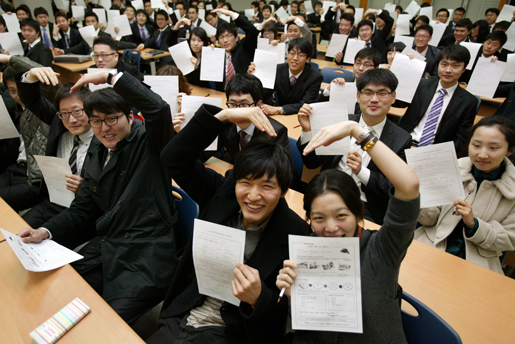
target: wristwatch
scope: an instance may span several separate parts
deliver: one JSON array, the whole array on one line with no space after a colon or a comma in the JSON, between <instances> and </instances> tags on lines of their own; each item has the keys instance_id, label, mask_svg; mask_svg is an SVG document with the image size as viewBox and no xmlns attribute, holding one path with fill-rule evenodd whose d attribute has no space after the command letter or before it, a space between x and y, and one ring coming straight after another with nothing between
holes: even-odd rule
<instances>
[{"instance_id":1,"label":"wristwatch","mask_svg":"<svg viewBox=\"0 0 515 344\"><path fill-rule=\"evenodd\" d=\"M279 110L281 115L284 115L285 113L284 109L282 108L284 107L280 107Z\"/></svg>"},{"instance_id":2,"label":"wristwatch","mask_svg":"<svg viewBox=\"0 0 515 344\"><path fill-rule=\"evenodd\" d=\"M358 144L362 144L361 143L371 132L369 128L367 127L366 126L356 140L357 145Z\"/></svg>"},{"instance_id":3,"label":"wristwatch","mask_svg":"<svg viewBox=\"0 0 515 344\"><path fill-rule=\"evenodd\" d=\"M107 79L106 83L111 85L112 80L115 74L116 76L117 72L118 71L109 71L107 78Z\"/></svg>"}]
</instances>

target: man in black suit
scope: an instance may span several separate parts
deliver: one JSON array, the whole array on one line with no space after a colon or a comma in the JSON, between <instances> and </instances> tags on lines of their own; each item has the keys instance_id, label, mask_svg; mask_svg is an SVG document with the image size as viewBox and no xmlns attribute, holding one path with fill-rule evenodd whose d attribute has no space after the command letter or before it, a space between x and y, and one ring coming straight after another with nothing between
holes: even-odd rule
<instances>
[{"instance_id":1,"label":"man in black suit","mask_svg":"<svg viewBox=\"0 0 515 344\"><path fill-rule=\"evenodd\" d=\"M78 252L85 257L72 265L77 271L127 323L132 324L147 310L162 300L170 284L177 262L175 257L176 248L173 228L177 217L169 178L160 159L160 153L172 136L172 125L169 105L128 73L112 74L106 70L98 73L86 74L71 88L72 93L88 83L99 84L107 83L114 86L93 92L84 102L84 107L94 134L101 144L88 155L87 168L78 193L69 208L65 210L37 229L23 229L19 234L25 242L37 242L49 238L59 242L65 242L87 234L91 240ZM145 125L134 123L132 108L133 104L142 112L146 120Z\"/></svg>"},{"instance_id":2,"label":"man in black suit","mask_svg":"<svg viewBox=\"0 0 515 344\"><path fill-rule=\"evenodd\" d=\"M56 42L55 47L62 50L70 48L76 46L81 43L83 39L78 30L70 27L70 20L66 14L61 12L57 12L55 16L56 23L59 28L57 35L54 35L53 39Z\"/></svg>"},{"instance_id":3,"label":"man in black suit","mask_svg":"<svg viewBox=\"0 0 515 344\"><path fill-rule=\"evenodd\" d=\"M382 30L373 31L373 23L368 20L361 20L358 24L358 35L361 40L366 42L365 47L371 47L375 48L380 52L381 56L386 56L387 45L386 42L388 34L389 34L394 23L394 19L391 17L387 11L372 9L368 9L364 15L370 14L374 14L385 22L385 24Z\"/></svg>"},{"instance_id":4,"label":"man in black suit","mask_svg":"<svg viewBox=\"0 0 515 344\"><path fill-rule=\"evenodd\" d=\"M33 61L49 68L52 64L53 58L52 52L42 41L40 35L40 26L38 22L29 18L25 18L20 23L21 30L23 36L27 42L27 44L24 44L24 56L29 57Z\"/></svg>"},{"instance_id":5,"label":"man in black suit","mask_svg":"<svg viewBox=\"0 0 515 344\"><path fill-rule=\"evenodd\" d=\"M472 29L473 24L470 19L466 18L459 21L456 25L453 33L443 37L438 45L442 48L454 44L458 44L462 42L470 42L469 34Z\"/></svg>"},{"instance_id":6,"label":"man in black suit","mask_svg":"<svg viewBox=\"0 0 515 344\"><path fill-rule=\"evenodd\" d=\"M494 96L495 97L506 97L505 101L501 104L497 110L494 115L497 115L508 118L515 122L515 83L509 83L511 84L499 85Z\"/></svg>"},{"instance_id":7,"label":"man in black suit","mask_svg":"<svg viewBox=\"0 0 515 344\"><path fill-rule=\"evenodd\" d=\"M212 12L213 11L206 11L205 16L205 20L212 26L216 28L218 28L218 26L224 23L226 23L228 22L224 20L220 18L219 18L217 14Z\"/></svg>"},{"instance_id":8,"label":"man in black suit","mask_svg":"<svg viewBox=\"0 0 515 344\"><path fill-rule=\"evenodd\" d=\"M119 72L127 72L136 78L141 81L142 78L137 68L126 63L119 59L119 55L117 51L117 43L110 37L99 37L94 40L93 47L93 57L95 61L97 68L115 69Z\"/></svg>"},{"instance_id":9,"label":"man in black suit","mask_svg":"<svg viewBox=\"0 0 515 344\"><path fill-rule=\"evenodd\" d=\"M335 29L334 33L342 34L344 35L348 35L348 39L350 38L354 38L358 37L358 32L354 24L354 18L351 14L347 13L343 13L341 17L339 25ZM345 54L347 45L346 43L343 50L344 51L336 53L334 60L337 64L342 65L343 63L343 58ZM326 56L326 60L332 60L332 59Z\"/></svg>"},{"instance_id":10,"label":"man in black suit","mask_svg":"<svg viewBox=\"0 0 515 344\"><path fill-rule=\"evenodd\" d=\"M191 30L197 27L199 27L202 21L203 20L199 18L198 10L197 6L190 6L187 11L188 19L190 20L191 24L182 26L179 30L178 37L182 38L186 38L186 32L190 32L191 35Z\"/></svg>"},{"instance_id":11,"label":"man in black suit","mask_svg":"<svg viewBox=\"0 0 515 344\"><path fill-rule=\"evenodd\" d=\"M149 22L147 13L143 10L136 10L136 22L131 25L132 33L131 37L131 41L136 44L143 44L147 42L152 36L156 30L153 24Z\"/></svg>"},{"instance_id":12,"label":"man in black suit","mask_svg":"<svg viewBox=\"0 0 515 344\"><path fill-rule=\"evenodd\" d=\"M288 63L278 64L277 68L274 90L267 90L265 92L265 98L270 104L273 97L273 91L277 92L277 101L276 106L264 105L260 108L268 115L286 115L297 114L299 110L304 103L311 103L316 101L318 97L320 86L323 80L323 76L318 69L309 63L310 58L312 51L312 44L305 38L297 38L290 41L288 48ZM254 68L252 63L251 68Z\"/></svg>"},{"instance_id":13,"label":"man in black suit","mask_svg":"<svg viewBox=\"0 0 515 344\"><path fill-rule=\"evenodd\" d=\"M423 74L427 76L438 77L438 65L437 61L440 54L440 50L428 44L432 37L433 29L430 25L422 25L417 28L415 32L414 39L414 43L416 51L426 58L426 66Z\"/></svg>"},{"instance_id":14,"label":"man in black suit","mask_svg":"<svg viewBox=\"0 0 515 344\"><path fill-rule=\"evenodd\" d=\"M321 1L317 1L314 6L314 13L312 13L307 16L307 23L311 26L320 26L321 24L321 14L323 5Z\"/></svg>"},{"instance_id":15,"label":"man in black suit","mask_svg":"<svg viewBox=\"0 0 515 344\"><path fill-rule=\"evenodd\" d=\"M36 19L40 25L41 38L43 42L47 47L51 49L54 47L56 42L53 39L53 35L54 23L49 22L49 18L48 13L45 8L41 7L34 8L34 15Z\"/></svg>"},{"instance_id":16,"label":"man in black suit","mask_svg":"<svg viewBox=\"0 0 515 344\"><path fill-rule=\"evenodd\" d=\"M153 34L151 38L144 43L140 43L137 48L138 49L150 48L159 50L168 51L167 39L170 33L171 29L168 23L169 16L167 12L163 10L158 10L156 13L156 22L158 29Z\"/></svg>"},{"instance_id":17,"label":"man in black suit","mask_svg":"<svg viewBox=\"0 0 515 344\"><path fill-rule=\"evenodd\" d=\"M478 99L457 84L470 59L470 53L466 48L460 45L452 45L443 49L438 60L438 71L439 79L422 79L416 91L413 99L406 112L399 122L399 126L409 132L412 136L414 145L422 146L450 141L454 143L456 151L459 156L468 136L468 131L473 124L477 111ZM408 105L398 100L394 106L399 107Z\"/></svg>"},{"instance_id":18,"label":"man in black suit","mask_svg":"<svg viewBox=\"0 0 515 344\"><path fill-rule=\"evenodd\" d=\"M404 150L411 147L411 137L408 132L400 128L386 118L391 105L395 102L398 80L392 72L386 69L371 69L362 74L356 83L358 103L362 111L362 115L349 115L349 119L358 122L364 127L374 131L381 141L405 161L405 155ZM361 189L361 197L366 206L365 218L378 224L382 224L388 203L391 184L370 158L367 153L362 150L355 140L351 140L351 146L349 156L317 156L314 151L303 157L303 161L307 168L314 169L320 166L324 169L339 169L351 175ZM311 106L307 104L302 107L298 117L303 131L298 141L298 149L302 153L312 136L309 118L311 111Z\"/></svg>"},{"instance_id":19,"label":"man in black suit","mask_svg":"<svg viewBox=\"0 0 515 344\"><path fill-rule=\"evenodd\" d=\"M170 176L200 207L200 219L246 231L246 239L243 262L236 262L233 274L234 287L226 286L229 292L241 301L238 306L199 293L193 262L193 245L190 239L180 260L179 266L162 307L158 331L147 340L148 344L174 343L178 336L188 343L280 343L284 341L284 328L288 310L288 298L277 299L279 292L275 284L278 272L288 255L288 234L301 234L304 223L288 206L284 198L292 177L292 159L280 144L264 139L254 140L244 147L234 164L234 169L223 175L203 166L196 158L216 137L234 124L243 127L253 124L271 136L275 136L274 129L260 109L256 107L224 110L210 105L203 105L188 124L165 149L161 156Z\"/></svg>"},{"instance_id":20,"label":"man in black suit","mask_svg":"<svg viewBox=\"0 0 515 344\"><path fill-rule=\"evenodd\" d=\"M149 23L150 24L157 28L156 24L155 23L155 19L156 11L152 8L151 4L151 0L144 0L144 11L147 15ZM136 14L137 16L137 11Z\"/></svg>"}]
</instances>

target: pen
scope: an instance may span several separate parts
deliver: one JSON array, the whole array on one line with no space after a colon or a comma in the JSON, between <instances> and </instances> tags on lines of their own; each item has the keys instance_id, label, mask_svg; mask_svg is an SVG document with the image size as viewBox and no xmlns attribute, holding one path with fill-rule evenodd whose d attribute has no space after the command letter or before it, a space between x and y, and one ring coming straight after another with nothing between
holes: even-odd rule
<instances>
[{"instance_id":1,"label":"pen","mask_svg":"<svg viewBox=\"0 0 515 344\"><path fill-rule=\"evenodd\" d=\"M209 94L208 94L204 97L209 97L211 95Z\"/></svg>"},{"instance_id":2,"label":"pen","mask_svg":"<svg viewBox=\"0 0 515 344\"><path fill-rule=\"evenodd\" d=\"M5 242L7 240L5 239L1 240L0 239L0 243Z\"/></svg>"},{"instance_id":3,"label":"pen","mask_svg":"<svg viewBox=\"0 0 515 344\"><path fill-rule=\"evenodd\" d=\"M280 294L279 295L278 300L277 302L279 303L285 292L285 288L286 289L284 286L281 290Z\"/></svg>"},{"instance_id":4,"label":"pen","mask_svg":"<svg viewBox=\"0 0 515 344\"><path fill-rule=\"evenodd\" d=\"M293 127L294 129L300 127L300 125L295 126Z\"/></svg>"},{"instance_id":5,"label":"pen","mask_svg":"<svg viewBox=\"0 0 515 344\"><path fill-rule=\"evenodd\" d=\"M470 193L464 198L464 202L466 200L471 193ZM456 215L457 214L456 210L455 210L452 215Z\"/></svg>"}]
</instances>

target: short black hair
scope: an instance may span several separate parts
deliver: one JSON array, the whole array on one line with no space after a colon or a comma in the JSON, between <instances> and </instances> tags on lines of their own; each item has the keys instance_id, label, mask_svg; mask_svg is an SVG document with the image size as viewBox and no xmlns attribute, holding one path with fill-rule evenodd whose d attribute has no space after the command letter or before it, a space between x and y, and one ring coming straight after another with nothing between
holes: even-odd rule
<instances>
[{"instance_id":1,"label":"short black hair","mask_svg":"<svg viewBox=\"0 0 515 344\"><path fill-rule=\"evenodd\" d=\"M143 9L139 9L135 12L135 16L137 16L139 14L144 14L147 18L147 22L149 19L149 17L147 12Z\"/></svg>"},{"instance_id":2,"label":"short black hair","mask_svg":"<svg viewBox=\"0 0 515 344\"><path fill-rule=\"evenodd\" d=\"M374 14L370 13L364 18L369 20L371 20L369 21L375 22L376 19L376 15Z\"/></svg>"},{"instance_id":3,"label":"short black hair","mask_svg":"<svg viewBox=\"0 0 515 344\"><path fill-rule=\"evenodd\" d=\"M375 48L363 48L355 55L354 62L358 59L364 59L366 58L372 60L373 64L374 64L374 68L378 68L380 64L382 59L379 51Z\"/></svg>"},{"instance_id":4,"label":"short black hair","mask_svg":"<svg viewBox=\"0 0 515 344\"><path fill-rule=\"evenodd\" d=\"M372 30L374 29L374 25L370 20L364 19L365 20L361 20L358 24L358 28L357 26L358 32L360 28L364 26L369 26Z\"/></svg>"},{"instance_id":5,"label":"short black hair","mask_svg":"<svg viewBox=\"0 0 515 344\"><path fill-rule=\"evenodd\" d=\"M389 88L393 92L395 91L398 85L398 80L394 73L388 69L378 68L376 69L371 69L364 72L356 81L356 86L358 91L362 91L367 85L371 84L377 86L385 86Z\"/></svg>"},{"instance_id":6,"label":"short black hair","mask_svg":"<svg viewBox=\"0 0 515 344\"><path fill-rule=\"evenodd\" d=\"M22 30L24 26L29 26L35 29L36 32L39 36L40 32L40 27L39 23L35 20L30 18L24 18L20 23L20 27Z\"/></svg>"},{"instance_id":7,"label":"short black hair","mask_svg":"<svg viewBox=\"0 0 515 344\"><path fill-rule=\"evenodd\" d=\"M191 9L194 9L196 12L197 13L199 12L198 7L194 5L190 5L188 8L188 12L190 8Z\"/></svg>"},{"instance_id":8,"label":"short black hair","mask_svg":"<svg viewBox=\"0 0 515 344\"><path fill-rule=\"evenodd\" d=\"M70 19L67 14L60 11L58 11L54 16L56 22L58 17L62 17L66 19L67 20L69 20Z\"/></svg>"},{"instance_id":9,"label":"short black hair","mask_svg":"<svg viewBox=\"0 0 515 344\"><path fill-rule=\"evenodd\" d=\"M351 9L353 11L353 15L355 15L356 11L355 12L355 7L351 5L349 5L348 4L347 9Z\"/></svg>"},{"instance_id":10,"label":"short black hair","mask_svg":"<svg viewBox=\"0 0 515 344\"><path fill-rule=\"evenodd\" d=\"M94 92L84 100L84 110L89 118L92 116L93 110L104 114L123 113L128 117L132 109L132 105L124 99L124 98L111 88L104 88Z\"/></svg>"},{"instance_id":11,"label":"short black hair","mask_svg":"<svg viewBox=\"0 0 515 344\"><path fill-rule=\"evenodd\" d=\"M10 81L15 82L15 76L17 72L13 67L9 66L3 71L2 80L2 81L5 87L8 88L7 83L7 81Z\"/></svg>"},{"instance_id":12,"label":"short black hair","mask_svg":"<svg viewBox=\"0 0 515 344\"><path fill-rule=\"evenodd\" d=\"M42 7L38 7L34 9L34 17L36 17L41 14L47 15L47 16L49 15L46 9Z\"/></svg>"},{"instance_id":13,"label":"short black hair","mask_svg":"<svg viewBox=\"0 0 515 344\"><path fill-rule=\"evenodd\" d=\"M8 31L5 20L0 14L0 24L4 26L6 31L7 33Z\"/></svg>"},{"instance_id":14,"label":"short black hair","mask_svg":"<svg viewBox=\"0 0 515 344\"><path fill-rule=\"evenodd\" d=\"M473 25L472 21L470 19L466 18L460 20L456 23L456 27L462 27L467 28L468 32L469 31L472 29Z\"/></svg>"},{"instance_id":15,"label":"short black hair","mask_svg":"<svg viewBox=\"0 0 515 344\"><path fill-rule=\"evenodd\" d=\"M204 28L199 27L195 27L195 28L191 30L190 36L187 41L188 41L188 46L190 43L193 35L194 35L200 38L203 42L203 46L207 46L211 44L210 38L208 36Z\"/></svg>"},{"instance_id":16,"label":"short black hair","mask_svg":"<svg viewBox=\"0 0 515 344\"><path fill-rule=\"evenodd\" d=\"M288 45L288 52L289 52L295 48L299 51L299 52L304 53L307 55L308 59L312 56L312 45L306 38L302 37L298 38L296 38L290 41Z\"/></svg>"},{"instance_id":17,"label":"short black hair","mask_svg":"<svg viewBox=\"0 0 515 344\"><path fill-rule=\"evenodd\" d=\"M493 28L493 31L499 30L506 31L508 30L511 24L510 22L506 21L500 21L495 24Z\"/></svg>"},{"instance_id":18,"label":"short black hair","mask_svg":"<svg viewBox=\"0 0 515 344\"><path fill-rule=\"evenodd\" d=\"M323 6L323 3L320 1L316 1L313 7L314 8L318 5Z\"/></svg>"},{"instance_id":19,"label":"short black hair","mask_svg":"<svg viewBox=\"0 0 515 344\"><path fill-rule=\"evenodd\" d=\"M72 97L76 97L84 102L87 97L92 93L86 84L77 90L71 95L70 91L74 83L67 83L57 91L54 100L54 107L60 111L60 104L61 100Z\"/></svg>"},{"instance_id":20,"label":"short black hair","mask_svg":"<svg viewBox=\"0 0 515 344\"><path fill-rule=\"evenodd\" d=\"M102 44L107 45L114 51L117 51L117 42L109 36L99 36L98 38L94 39L93 43L93 47L98 44Z\"/></svg>"},{"instance_id":21,"label":"short black hair","mask_svg":"<svg viewBox=\"0 0 515 344\"><path fill-rule=\"evenodd\" d=\"M157 20L157 15L161 15L165 17L165 21L166 19L168 22L169 17L168 12L162 9L160 9L156 12L155 16Z\"/></svg>"},{"instance_id":22,"label":"short black hair","mask_svg":"<svg viewBox=\"0 0 515 344\"><path fill-rule=\"evenodd\" d=\"M235 25L230 23L223 23L217 26L216 38L218 41L219 36L227 32L230 33L236 37L238 36L237 29Z\"/></svg>"},{"instance_id":23,"label":"short black hair","mask_svg":"<svg viewBox=\"0 0 515 344\"><path fill-rule=\"evenodd\" d=\"M421 20L421 21L425 23L425 25L429 25L430 21L430 18L424 15L418 17L417 22Z\"/></svg>"},{"instance_id":24,"label":"short black hair","mask_svg":"<svg viewBox=\"0 0 515 344\"><path fill-rule=\"evenodd\" d=\"M272 9L270 5L266 4L265 4L262 9L263 12L266 8L267 9L271 12L272 12Z\"/></svg>"},{"instance_id":25,"label":"short black hair","mask_svg":"<svg viewBox=\"0 0 515 344\"><path fill-rule=\"evenodd\" d=\"M400 10L401 13L405 11L404 10L402 6L398 5L395 7L395 10Z\"/></svg>"},{"instance_id":26,"label":"short black hair","mask_svg":"<svg viewBox=\"0 0 515 344\"><path fill-rule=\"evenodd\" d=\"M395 51L402 52L406 47L405 43L401 42L392 42L387 49L387 53L391 51Z\"/></svg>"},{"instance_id":27,"label":"short black hair","mask_svg":"<svg viewBox=\"0 0 515 344\"><path fill-rule=\"evenodd\" d=\"M431 3L427 2L421 2L423 3L419 6L422 8L426 7L430 7L431 5Z\"/></svg>"},{"instance_id":28,"label":"short black hair","mask_svg":"<svg viewBox=\"0 0 515 344\"><path fill-rule=\"evenodd\" d=\"M429 33L431 37L433 33L433 29L432 26L425 24L427 25L422 25L418 27L415 31L415 35L418 31L422 30L425 30L429 32Z\"/></svg>"},{"instance_id":29,"label":"short black hair","mask_svg":"<svg viewBox=\"0 0 515 344\"><path fill-rule=\"evenodd\" d=\"M343 13L340 18L340 23L342 19L343 19L347 20L351 22L351 25L354 25L355 20L354 16L349 13Z\"/></svg>"},{"instance_id":30,"label":"short black hair","mask_svg":"<svg viewBox=\"0 0 515 344\"><path fill-rule=\"evenodd\" d=\"M468 49L460 45L456 44L452 44L452 45L445 47L438 56L437 63L438 66L442 59L447 59L458 62L458 63L463 62L466 67L470 60L470 53Z\"/></svg>"},{"instance_id":31,"label":"short black hair","mask_svg":"<svg viewBox=\"0 0 515 344\"><path fill-rule=\"evenodd\" d=\"M485 12L485 16L490 12L492 12L498 16L500 13L499 9L495 8L488 8Z\"/></svg>"},{"instance_id":32,"label":"short black hair","mask_svg":"<svg viewBox=\"0 0 515 344\"><path fill-rule=\"evenodd\" d=\"M251 6L258 7L259 7L259 2L257 1L253 1L252 3L251 1Z\"/></svg>"},{"instance_id":33,"label":"short black hair","mask_svg":"<svg viewBox=\"0 0 515 344\"><path fill-rule=\"evenodd\" d=\"M227 99L233 94L238 95L242 95L249 94L256 103L263 100L263 88L262 83L259 78L254 75L245 73L236 73L227 84L225 91Z\"/></svg>"},{"instance_id":34,"label":"short black hair","mask_svg":"<svg viewBox=\"0 0 515 344\"><path fill-rule=\"evenodd\" d=\"M283 6L287 6L289 5L289 1L287 0L281 0L280 5Z\"/></svg>"},{"instance_id":35,"label":"short black hair","mask_svg":"<svg viewBox=\"0 0 515 344\"><path fill-rule=\"evenodd\" d=\"M217 17L217 14L212 12L211 10L207 10L205 11L205 15L204 17L207 22L207 17L210 16Z\"/></svg>"},{"instance_id":36,"label":"short black hair","mask_svg":"<svg viewBox=\"0 0 515 344\"><path fill-rule=\"evenodd\" d=\"M257 179L263 177L266 173L269 178L275 176L283 194L287 192L293 177L293 165L291 157L284 147L277 143L269 136L262 135L253 139L236 155L233 171L233 179L235 182L243 178Z\"/></svg>"},{"instance_id":37,"label":"short black hair","mask_svg":"<svg viewBox=\"0 0 515 344\"><path fill-rule=\"evenodd\" d=\"M467 13L466 12L465 8L461 7L459 7L455 9L454 12L454 13L459 11L464 13L463 14Z\"/></svg>"},{"instance_id":38,"label":"short black hair","mask_svg":"<svg viewBox=\"0 0 515 344\"><path fill-rule=\"evenodd\" d=\"M97 14L91 11L89 11L85 13L84 18L86 19L88 17L95 17L95 18L97 22L99 21L98 16Z\"/></svg>"},{"instance_id":39,"label":"short black hair","mask_svg":"<svg viewBox=\"0 0 515 344\"><path fill-rule=\"evenodd\" d=\"M186 4L182 1L178 1L175 6L176 8L178 4L179 5L182 5L184 10L185 8L186 10ZM180 18L176 18L179 19L180 21Z\"/></svg>"},{"instance_id":40,"label":"short black hair","mask_svg":"<svg viewBox=\"0 0 515 344\"><path fill-rule=\"evenodd\" d=\"M489 40L495 41L499 41L501 46L503 46L507 41L507 34L502 31L493 31L493 32L487 35L485 39L485 42Z\"/></svg>"},{"instance_id":41,"label":"short black hair","mask_svg":"<svg viewBox=\"0 0 515 344\"><path fill-rule=\"evenodd\" d=\"M448 10L449 9L444 8L439 9L436 13L438 16L438 13L442 12L446 12L447 13L447 17L451 16L450 15L450 14Z\"/></svg>"},{"instance_id":42,"label":"short black hair","mask_svg":"<svg viewBox=\"0 0 515 344\"><path fill-rule=\"evenodd\" d=\"M32 18L32 15L30 9L27 5L23 4L21 5L20 5L15 9L15 13L21 10L25 12L29 16L27 17Z\"/></svg>"}]
</instances>

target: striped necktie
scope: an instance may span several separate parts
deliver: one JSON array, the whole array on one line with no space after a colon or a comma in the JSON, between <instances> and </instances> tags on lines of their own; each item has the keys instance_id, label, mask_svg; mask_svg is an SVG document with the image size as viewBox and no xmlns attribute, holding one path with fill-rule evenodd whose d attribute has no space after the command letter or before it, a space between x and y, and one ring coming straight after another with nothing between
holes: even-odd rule
<instances>
[{"instance_id":1,"label":"striped necktie","mask_svg":"<svg viewBox=\"0 0 515 344\"><path fill-rule=\"evenodd\" d=\"M161 38L162 32L160 32L157 39L157 47L160 48L161 42Z\"/></svg>"},{"instance_id":2,"label":"striped necktie","mask_svg":"<svg viewBox=\"0 0 515 344\"><path fill-rule=\"evenodd\" d=\"M52 48L51 44L50 42L45 28L42 28L43 32L43 37L44 43L47 47Z\"/></svg>"},{"instance_id":3,"label":"striped necktie","mask_svg":"<svg viewBox=\"0 0 515 344\"><path fill-rule=\"evenodd\" d=\"M227 84L233 76L234 76L235 72L234 66L232 62L232 57L230 53L228 55L227 67L226 82Z\"/></svg>"},{"instance_id":4,"label":"striped necktie","mask_svg":"<svg viewBox=\"0 0 515 344\"><path fill-rule=\"evenodd\" d=\"M75 135L73 138L73 147L70 155L69 162L70 167L73 175L77 174L77 154L78 148L80 141L79 135Z\"/></svg>"},{"instance_id":5,"label":"striped necktie","mask_svg":"<svg viewBox=\"0 0 515 344\"><path fill-rule=\"evenodd\" d=\"M444 88L439 90L439 95L435 101L431 109L423 129L421 138L420 138L418 146L420 147L425 146L432 144L433 140L434 133L435 133L438 121L443 105L443 98L447 92Z\"/></svg>"}]
</instances>

